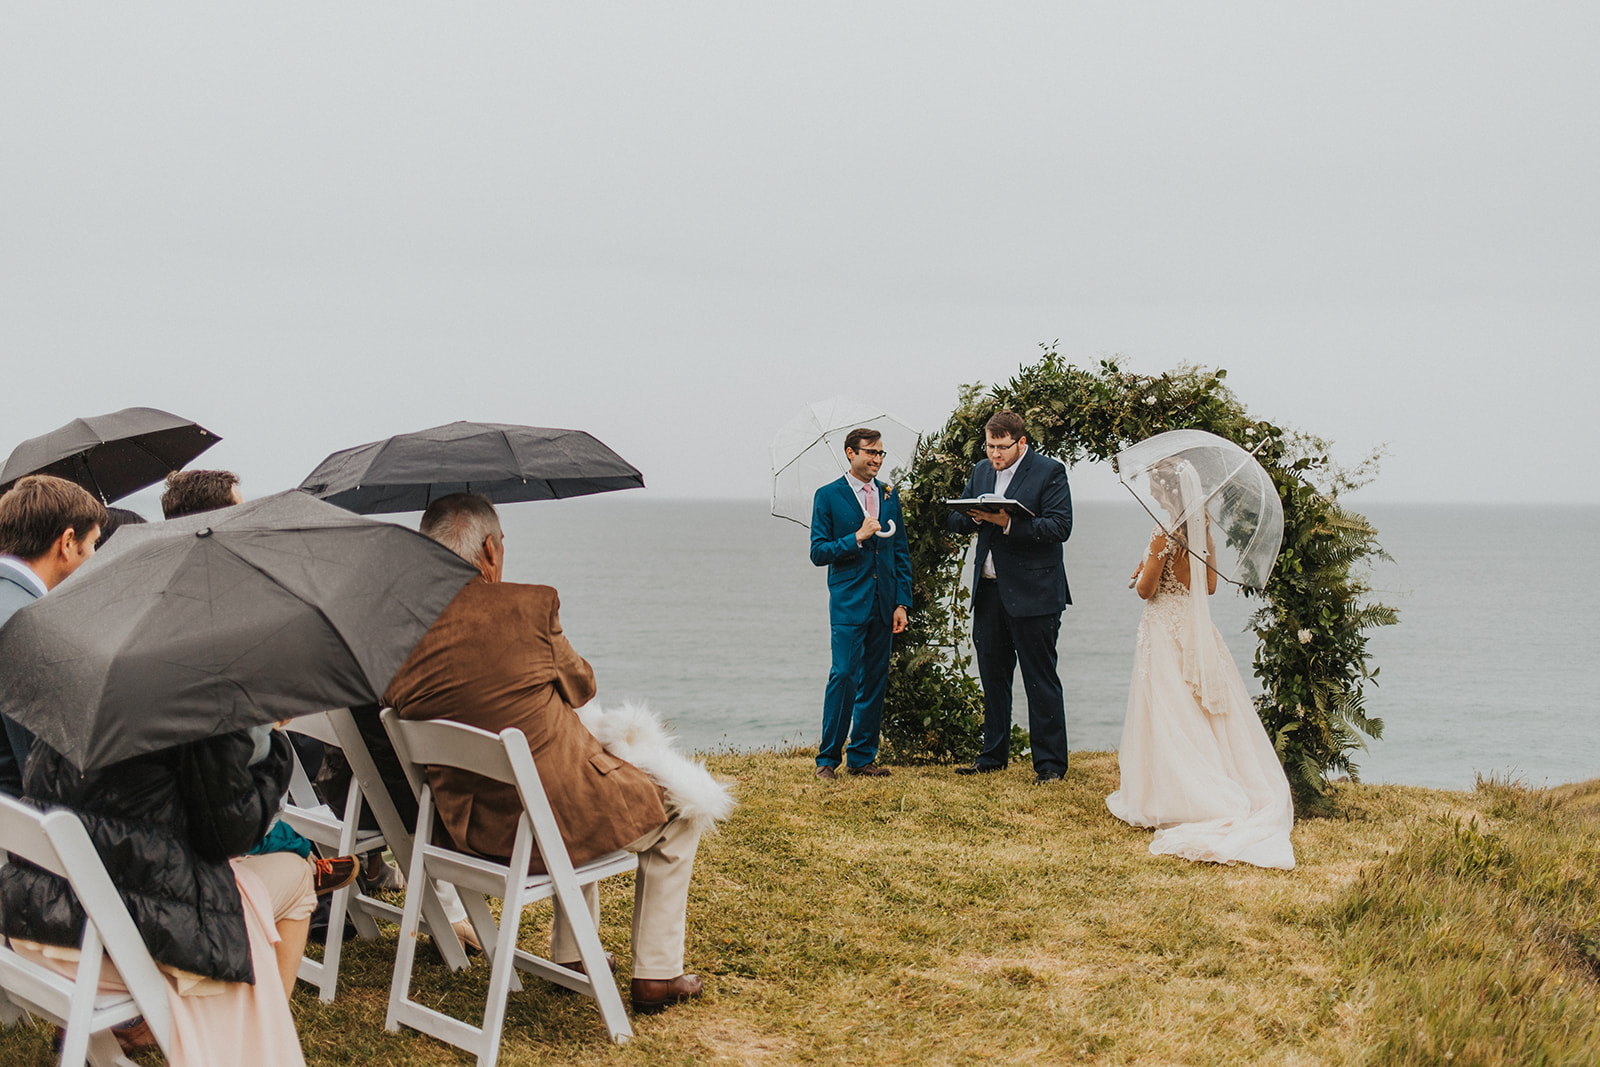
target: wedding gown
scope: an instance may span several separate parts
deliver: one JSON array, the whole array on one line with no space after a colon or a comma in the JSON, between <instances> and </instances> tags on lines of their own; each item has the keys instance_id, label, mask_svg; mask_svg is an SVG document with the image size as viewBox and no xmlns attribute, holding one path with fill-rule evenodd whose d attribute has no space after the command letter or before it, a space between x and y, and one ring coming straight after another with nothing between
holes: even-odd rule
<instances>
[{"instance_id":1,"label":"wedding gown","mask_svg":"<svg viewBox=\"0 0 1600 1067\"><path fill-rule=\"evenodd\" d=\"M1157 589L1146 604L1138 630L1134 668L1119 754L1120 788L1105 800L1111 813L1129 824L1156 829L1149 851L1195 860L1292 869L1295 863L1290 838L1294 812L1287 779L1230 654L1205 605L1204 566L1192 560L1194 589L1186 588L1174 575L1174 552L1168 552Z\"/></svg>"}]
</instances>

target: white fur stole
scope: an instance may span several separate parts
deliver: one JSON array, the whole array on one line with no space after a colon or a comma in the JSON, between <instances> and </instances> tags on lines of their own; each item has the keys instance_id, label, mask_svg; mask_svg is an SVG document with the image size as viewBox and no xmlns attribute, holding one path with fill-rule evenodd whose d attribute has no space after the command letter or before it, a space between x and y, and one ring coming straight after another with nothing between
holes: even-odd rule
<instances>
[{"instance_id":1,"label":"white fur stole","mask_svg":"<svg viewBox=\"0 0 1600 1067\"><path fill-rule=\"evenodd\" d=\"M668 726L646 705L626 701L618 708L605 709L595 700L575 710L580 720L611 754L637 767L664 791L667 810L698 826L703 833L714 832L718 822L728 817L737 803L728 786L714 779L703 763L677 751L675 737Z\"/></svg>"}]
</instances>

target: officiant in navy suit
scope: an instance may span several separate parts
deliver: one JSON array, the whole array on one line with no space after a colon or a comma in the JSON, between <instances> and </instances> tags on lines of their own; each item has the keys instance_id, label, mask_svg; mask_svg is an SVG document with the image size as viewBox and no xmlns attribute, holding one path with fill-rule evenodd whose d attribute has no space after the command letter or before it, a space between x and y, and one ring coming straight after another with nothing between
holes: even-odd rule
<instances>
[{"instance_id":1,"label":"officiant in navy suit","mask_svg":"<svg viewBox=\"0 0 1600 1067\"><path fill-rule=\"evenodd\" d=\"M1020 663L1028 704L1033 763L1038 783L1059 780L1068 764L1063 691L1057 668L1057 645L1062 610L1070 603L1062 546L1072 530L1072 508L1066 468L1057 460L1030 451L1023 419L1013 411L1000 411L985 424L987 458L975 465L961 496L964 500L990 493L1014 500L1031 511L1031 517L998 509L949 512L949 529L960 534L978 533L973 590L973 639L985 706L983 748L973 765L955 769L962 775L998 771L1008 764L1012 719L1012 683L1016 666Z\"/></svg>"},{"instance_id":2,"label":"officiant in navy suit","mask_svg":"<svg viewBox=\"0 0 1600 1067\"><path fill-rule=\"evenodd\" d=\"M819 779L834 780L843 756L847 773L875 777L889 776L889 769L875 765L893 635L905 629L912 595L908 545L897 495L875 478L884 458L880 432L861 427L847 434L844 449L850 472L818 489L814 496L810 556L814 566L828 566L832 662L824 698L823 726L815 773Z\"/></svg>"}]
</instances>

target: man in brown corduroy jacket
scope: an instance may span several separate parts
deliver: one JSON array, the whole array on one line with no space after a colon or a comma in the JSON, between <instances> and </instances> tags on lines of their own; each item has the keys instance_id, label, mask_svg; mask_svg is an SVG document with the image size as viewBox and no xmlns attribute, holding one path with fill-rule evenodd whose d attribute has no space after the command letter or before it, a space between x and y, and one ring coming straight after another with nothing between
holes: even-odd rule
<instances>
[{"instance_id":1,"label":"man in brown corduroy jacket","mask_svg":"<svg viewBox=\"0 0 1600 1067\"><path fill-rule=\"evenodd\" d=\"M383 699L405 720L448 719L495 732L514 726L524 732L573 864L580 865L619 848L638 853L632 933L633 962L632 999L634 1010L652 1012L701 993L700 978L683 972L686 903L699 831L665 811L662 791L638 768L606 752L573 712L596 695L593 671L562 634L555 588L503 582L504 543L498 517L487 498L462 492L435 500L424 515L420 530L474 564L481 571L441 614L393 679ZM427 768L440 821L462 851L499 859L510 856L522 808L515 787L453 768ZM573 967L580 954L558 909L552 937L552 960ZM584 890L598 924L598 896L591 884Z\"/></svg>"}]
</instances>

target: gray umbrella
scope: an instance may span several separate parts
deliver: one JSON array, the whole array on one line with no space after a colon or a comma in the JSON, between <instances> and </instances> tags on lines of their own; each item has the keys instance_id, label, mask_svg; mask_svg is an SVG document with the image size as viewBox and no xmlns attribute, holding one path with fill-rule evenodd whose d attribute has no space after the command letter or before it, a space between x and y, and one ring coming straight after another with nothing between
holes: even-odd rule
<instances>
[{"instance_id":1,"label":"gray umbrella","mask_svg":"<svg viewBox=\"0 0 1600 1067\"><path fill-rule=\"evenodd\" d=\"M358 517L294 490L241 505L162 523L129 527L51 594L20 610L0 632L0 708L83 771L200 738L334 707L375 703L417 641L477 570L442 546L404 527Z\"/></svg>"},{"instance_id":2,"label":"gray umbrella","mask_svg":"<svg viewBox=\"0 0 1600 1067\"><path fill-rule=\"evenodd\" d=\"M470 491L481 493L496 503L572 497L644 486L642 474L592 435L576 430L459 421L330 454L301 484L301 490L360 514L424 510L432 500L452 492Z\"/></svg>"},{"instance_id":3,"label":"gray umbrella","mask_svg":"<svg viewBox=\"0 0 1600 1067\"><path fill-rule=\"evenodd\" d=\"M77 419L44 435L24 441L14 449L0 474L0 493L28 474L49 474L76 482L108 504L163 479L169 473L181 468L222 439L192 421L155 408L134 407L103 415Z\"/></svg>"}]
</instances>

